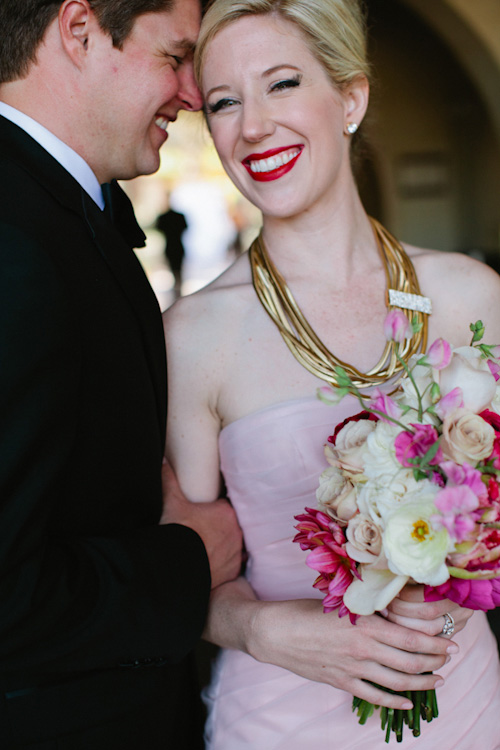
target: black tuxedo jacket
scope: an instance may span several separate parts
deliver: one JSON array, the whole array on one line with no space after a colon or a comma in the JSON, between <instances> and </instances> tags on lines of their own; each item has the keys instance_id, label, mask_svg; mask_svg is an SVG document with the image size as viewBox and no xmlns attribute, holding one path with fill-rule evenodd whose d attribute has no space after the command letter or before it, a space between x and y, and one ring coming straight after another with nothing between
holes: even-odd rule
<instances>
[{"instance_id":1,"label":"black tuxedo jacket","mask_svg":"<svg viewBox=\"0 0 500 750\"><path fill-rule=\"evenodd\" d=\"M80 750L145 750L195 747L188 731L194 724L189 668L184 660L202 631L210 587L209 567L200 538L182 525L157 526L161 510L160 471L165 433L166 373L161 317L155 298L130 245L75 181L43 148L16 126L0 116L0 747Z\"/></svg>"}]
</instances>

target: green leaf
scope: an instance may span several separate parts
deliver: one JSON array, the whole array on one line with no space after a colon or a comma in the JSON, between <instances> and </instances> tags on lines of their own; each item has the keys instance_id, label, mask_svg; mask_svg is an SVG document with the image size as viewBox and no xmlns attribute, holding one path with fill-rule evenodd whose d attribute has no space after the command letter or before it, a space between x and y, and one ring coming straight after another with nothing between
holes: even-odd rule
<instances>
[{"instance_id":1,"label":"green leaf","mask_svg":"<svg viewBox=\"0 0 500 750\"><path fill-rule=\"evenodd\" d=\"M353 385L351 380L346 371L341 366L335 366L334 370L337 377L339 387L344 388L349 388Z\"/></svg>"},{"instance_id":2,"label":"green leaf","mask_svg":"<svg viewBox=\"0 0 500 750\"><path fill-rule=\"evenodd\" d=\"M431 387L430 394L432 403L435 403L440 399L441 395L439 384L435 382L434 381Z\"/></svg>"},{"instance_id":3,"label":"green leaf","mask_svg":"<svg viewBox=\"0 0 500 750\"><path fill-rule=\"evenodd\" d=\"M413 332L413 334L418 333L421 329L423 325L423 323L419 321L417 315L414 315L412 319L411 324Z\"/></svg>"},{"instance_id":4,"label":"green leaf","mask_svg":"<svg viewBox=\"0 0 500 750\"><path fill-rule=\"evenodd\" d=\"M481 340L483 336L485 331L485 327L482 321L478 320L475 324L470 324L470 329L473 334L472 341L471 343L473 344Z\"/></svg>"},{"instance_id":5,"label":"green leaf","mask_svg":"<svg viewBox=\"0 0 500 750\"><path fill-rule=\"evenodd\" d=\"M440 446L437 440L427 451L422 458L422 462L428 465L436 456Z\"/></svg>"}]
</instances>

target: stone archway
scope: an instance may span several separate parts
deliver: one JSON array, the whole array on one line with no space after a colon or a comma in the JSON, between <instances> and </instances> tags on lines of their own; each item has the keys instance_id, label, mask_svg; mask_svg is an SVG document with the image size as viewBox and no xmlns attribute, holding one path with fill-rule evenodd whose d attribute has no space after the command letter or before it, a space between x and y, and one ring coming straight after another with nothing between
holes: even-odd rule
<instances>
[{"instance_id":1,"label":"stone archway","mask_svg":"<svg viewBox=\"0 0 500 750\"><path fill-rule=\"evenodd\" d=\"M377 82L374 93L373 121L369 126L376 180L369 180L369 185L380 185L380 217L399 237L416 244L450 250L498 252L499 238L498 196L500 192L500 138L492 99L500 111L500 96L495 98L491 93L500 76L500 70L485 41L482 55L476 54L476 48L481 46L478 36L450 6L452 0L368 0L371 50ZM455 47L461 48L462 56L457 56ZM454 45L449 44L448 35L454 39ZM456 25L462 30L454 36ZM488 74L480 74L487 67Z\"/></svg>"},{"instance_id":2,"label":"stone archway","mask_svg":"<svg viewBox=\"0 0 500 750\"><path fill-rule=\"evenodd\" d=\"M494 123L497 135L500 141L500 6L496 0L432 0L399 0L410 7L425 20L427 24L439 34L459 60L481 94Z\"/></svg>"}]
</instances>

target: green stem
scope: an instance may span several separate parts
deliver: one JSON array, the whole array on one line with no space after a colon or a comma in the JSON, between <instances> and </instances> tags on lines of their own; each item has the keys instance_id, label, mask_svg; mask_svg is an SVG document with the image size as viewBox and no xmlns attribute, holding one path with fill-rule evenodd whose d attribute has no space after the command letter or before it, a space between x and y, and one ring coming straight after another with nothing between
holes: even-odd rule
<instances>
[{"instance_id":1,"label":"green stem","mask_svg":"<svg viewBox=\"0 0 500 750\"><path fill-rule=\"evenodd\" d=\"M417 397L418 403L418 422L422 422L423 418L423 404L422 397L420 393L414 378L412 374L412 370L409 369L407 363L402 359L396 350L396 356L398 360L402 365L404 370L407 375L413 386Z\"/></svg>"},{"instance_id":2,"label":"green stem","mask_svg":"<svg viewBox=\"0 0 500 750\"><path fill-rule=\"evenodd\" d=\"M363 399L363 397L359 390L353 385L351 385L352 388L351 395L355 396L364 410L369 412L380 417L385 420L393 423L400 427L405 431L414 432L408 425L404 425L403 423L396 419L391 417L382 411L371 408L367 408L367 406Z\"/></svg>"}]
</instances>

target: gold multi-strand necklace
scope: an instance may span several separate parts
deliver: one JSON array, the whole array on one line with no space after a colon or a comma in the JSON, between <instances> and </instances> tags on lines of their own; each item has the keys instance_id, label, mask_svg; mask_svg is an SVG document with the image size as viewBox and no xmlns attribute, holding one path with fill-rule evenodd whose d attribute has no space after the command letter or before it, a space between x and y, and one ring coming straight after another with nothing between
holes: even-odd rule
<instances>
[{"instance_id":1,"label":"gold multi-strand necklace","mask_svg":"<svg viewBox=\"0 0 500 750\"><path fill-rule=\"evenodd\" d=\"M309 372L333 386L339 386L335 368L341 366L358 389L380 385L397 375L403 370L403 365L396 356L396 346L399 357L407 362L412 355L425 351L427 340L427 330L428 316L431 312L431 300L421 295L413 264L399 242L377 221L370 218L385 271L387 285L386 302L388 309L402 308L410 321L416 316L421 329L399 346L392 342L387 342L379 362L370 370L364 373L339 359L327 349L306 320L285 281L270 259L261 235L256 238L249 251L254 288L260 301L276 325L292 354Z\"/></svg>"}]
</instances>

